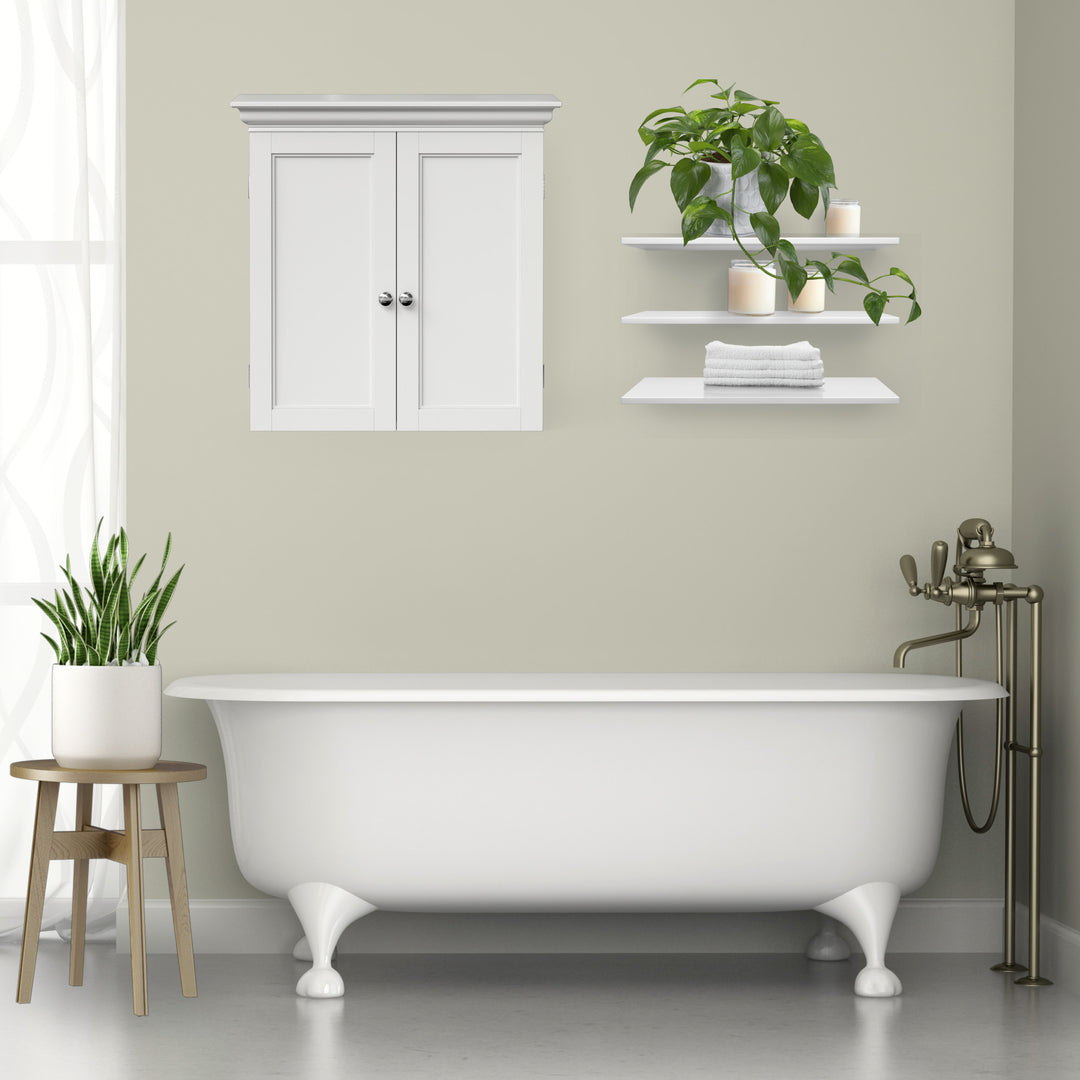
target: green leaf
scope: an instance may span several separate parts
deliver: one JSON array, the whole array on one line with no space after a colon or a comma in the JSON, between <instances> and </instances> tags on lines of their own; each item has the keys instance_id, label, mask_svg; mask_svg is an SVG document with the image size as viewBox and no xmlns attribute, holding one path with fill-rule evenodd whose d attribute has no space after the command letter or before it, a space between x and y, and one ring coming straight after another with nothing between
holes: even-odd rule
<instances>
[{"instance_id":1,"label":"green leaf","mask_svg":"<svg viewBox=\"0 0 1080 1080\"><path fill-rule=\"evenodd\" d=\"M806 219L810 218L817 207L819 195L817 186L808 184L800 178L795 178L792 182L790 194L792 205L799 214Z\"/></svg>"},{"instance_id":2,"label":"green leaf","mask_svg":"<svg viewBox=\"0 0 1080 1080\"><path fill-rule=\"evenodd\" d=\"M631 182L629 192L629 202L631 211L633 211L637 196L644 182L661 169L668 167L667 163L654 159L647 162L635 175Z\"/></svg>"},{"instance_id":3,"label":"green leaf","mask_svg":"<svg viewBox=\"0 0 1080 1080\"><path fill-rule=\"evenodd\" d=\"M735 90L734 95L737 101L743 102L756 101L762 100L753 95L742 90Z\"/></svg>"},{"instance_id":4,"label":"green leaf","mask_svg":"<svg viewBox=\"0 0 1080 1080\"><path fill-rule=\"evenodd\" d=\"M82 591L77 581L75 580L70 568L70 557L68 558L65 566L61 568L65 575L71 590L80 619L84 624L89 622L89 615L82 596Z\"/></svg>"},{"instance_id":5,"label":"green leaf","mask_svg":"<svg viewBox=\"0 0 1080 1080\"><path fill-rule=\"evenodd\" d=\"M805 270L797 261L793 262L785 257L779 259L780 270L792 298L797 298L804 288L807 278L807 274Z\"/></svg>"},{"instance_id":6,"label":"green leaf","mask_svg":"<svg viewBox=\"0 0 1080 1080\"><path fill-rule=\"evenodd\" d=\"M774 105L770 105L756 119L753 126L753 135L757 145L769 150L779 149L786 131L786 123L783 115Z\"/></svg>"},{"instance_id":7,"label":"green leaf","mask_svg":"<svg viewBox=\"0 0 1080 1080\"><path fill-rule=\"evenodd\" d=\"M922 310L912 293L910 298L912 302L908 317L905 321L905 323L910 323L920 317Z\"/></svg>"},{"instance_id":8,"label":"green leaf","mask_svg":"<svg viewBox=\"0 0 1080 1080\"><path fill-rule=\"evenodd\" d=\"M714 78L699 78L690 84L683 92L685 94L699 85L706 84L711 84L720 87L719 81Z\"/></svg>"},{"instance_id":9,"label":"green leaf","mask_svg":"<svg viewBox=\"0 0 1080 1080\"><path fill-rule=\"evenodd\" d=\"M674 139L666 134L662 134L657 136L649 145L645 157L645 164L647 164L655 158L661 153L669 150L674 143Z\"/></svg>"},{"instance_id":10,"label":"green leaf","mask_svg":"<svg viewBox=\"0 0 1080 1080\"><path fill-rule=\"evenodd\" d=\"M823 184L836 184L831 157L816 137L809 135L798 135L788 147L787 162L792 175L810 185L817 187Z\"/></svg>"},{"instance_id":11,"label":"green leaf","mask_svg":"<svg viewBox=\"0 0 1080 1080\"><path fill-rule=\"evenodd\" d=\"M158 633L157 628L171 598L184 567L182 567L176 572L162 591L156 606L148 633L148 640L154 640Z\"/></svg>"},{"instance_id":12,"label":"green leaf","mask_svg":"<svg viewBox=\"0 0 1080 1080\"><path fill-rule=\"evenodd\" d=\"M96 640L94 644L95 649L105 662L112 659L113 643L113 632L116 621L116 610L119 592L119 583L114 583L107 595L103 606Z\"/></svg>"},{"instance_id":13,"label":"green leaf","mask_svg":"<svg viewBox=\"0 0 1080 1080\"><path fill-rule=\"evenodd\" d=\"M745 115L759 110L760 106L747 101L740 101L731 106L731 112L740 115Z\"/></svg>"},{"instance_id":14,"label":"green leaf","mask_svg":"<svg viewBox=\"0 0 1080 1080\"><path fill-rule=\"evenodd\" d=\"M56 656L56 661L59 665L63 663L63 652L60 645L51 637L43 632L41 632L41 635L52 647Z\"/></svg>"},{"instance_id":15,"label":"green leaf","mask_svg":"<svg viewBox=\"0 0 1080 1080\"><path fill-rule=\"evenodd\" d=\"M767 210L771 215L775 213L787 196L789 181L787 175L780 166L772 162L763 160L759 167L758 180L758 187Z\"/></svg>"},{"instance_id":16,"label":"green leaf","mask_svg":"<svg viewBox=\"0 0 1080 1080\"><path fill-rule=\"evenodd\" d=\"M749 215L749 219L756 235L762 244L771 254L775 253L780 236L779 222L769 213L756 212Z\"/></svg>"},{"instance_id":17,"label":"green leaf","mask_svg":"<svg viewBox=\"0 0 1080 1080\"><path fill-rule=\"evenodd\" d=\"M66 591L62 594L57 590L55 594L58 607L62 607L67 613L73 622L77 622L80 618L78 611L70 595Z\"/></svg>"},{"instance_id":18,"label":"green leaf","mask_svg":"<svg viewBox=\"0 0 1080 1080\"><path fill-rule=\"evenodd\" d=\"M731 149L732 165L732 178L737 179L752 172L761 162L761 154L755 149L747 146L740 140L732 143Z\"/></svg>"},{"instance_id":19,"label":"green leaf","mask_svg":"<svg viewBox=\"0 0 1080 1080\"><path fill-rule=\"evenodd\" d=\"M104 591L104 575L98 549L98 537L103 520L102 518L98 523L97 529L91 546L90 563L91 578L94 592L92 598L100 602Z\"/></svg>"},{"instance_id":20,"label":"green leaf","mask_svg":"<svg viewBox=\"0 0 1080 1080\"><path fill-rule=\"evenodd\" d=\"M671 190L680 211L685 210L688 205L699 193L712 174L708 164L689 158L683 158L673 167L670 179Z\"/></svg>"},{"instance_id":21,"label":"green leaf","mask_svg":"<svg viewBox=\"0 0 1080 1080\"><path fill-rule=\"evenodd\" d=\"M798 265L799 259L797 253L793 245L789 240L781 239L777 245L777 254L782 258L794 262Z\"/></svg>"},{"instance_id":22,"label":"green leaf","mask_svg":"<svg viewBox=\"0 0 1080 1080\"><path fill-rule=\"evenodd\" d=\"M175 625L176 619L158 631L149 643L146 652L146 656L148 664L154 664L156 661L156 653L158 644L161 638L168 629Z\"/></svg>"},{"instance_id":23,"label":"green leaf","mask_svg":"<svg viewBox=\"0 0 1080 1080\"><path fill-rule=\"evenodd\" d=\"M129 584L126 579L121 579L116 609L116 620L121 632L121 638L126 632L130 623L130 597ZM125 652L124 648L120 646L121 653ZM122 655L121 659L127 658Z\"/></svg>"},{"instance_id":24,"label":"green leaf","mask_svg":"<svg viewBox=\"0 0 1080 1080\"><path fill-rule=\"evenodd\" d=\"M57 629L62 633L64 628L64 624L61 617L51 603L37 598L32 598L32 602L56 625Z\"/></svg>"},{"instance_id":25,"label":"green leaf","mask_svg":"<svg viewBox=\"0 0 1080 1080\"><path fill-rule=\"evenodd\" d=\"M819 190L824 211L827 213L830 205L830 184L824 184L819 186Z\"/></svg>"},{"instance_id":26,"label":"green leaf","mask_svg":"<svg viewBox=\"0 0 1080 1080\"><path fill-rule=\"evenodd\" d=\"M679 116L685 116L685 109L679 106L655 110L644 119L638 129L638 134L644 144L649 145L657 138L666 124L679 123ZM648 127L649 122L657 117L665 114L669 116L667 120L653 128ZM679 114L674 117L670 114Z\"/></svg>"},{"instance_id":27,"label":"green leaf","mask_svg":"<svg viewBox=\"0 0 1080 1080\"><path fill-rule=\"evenodd\" d=\"M145 559L145 553L139 557L129 577L129 586L134 583L135 578Z\"/></svg>"},{"instance_id":28,"label":"green leaf","mask_svg":"<svg viewBox=\"0 0 1080 1080\"><path fill-rule=\"evenodd\" d=\"M102 562L103 568L107 576L111 571L114 558L118 544L118 536L114 535L109 539Z\"/></svg>"},{"instance_id":29,"label":"green leaf","mask_svg":"<svg viewBox=\"0 0 1080 1080\"><path fill-rule=\"evenodd\" d=\"M834 272L847 274L869 286L869 279L858 257L845 255L841 253L833 252L831 257L838 258L842 261L834 268Z\"/></svg>"},{"instance_id":30,"label":"green leaf","mask_svg":"<svg viewBox=\"0 0 1080 1080\"><path fill-rule=\"evenodd\" d=\"M914 291L915 284L908 275L901 269L897 267L891 267L889 273L900 278L912 286ZM912 293L912 298L914 298L914 293Z\"/></svg>"},{"instance_id":31,"label":"green leaf","mask_svg":"<svg viewBox=\"0 0 1080 1080\"><path fill-rule=\"evenodd\" d=\"M715 201L707 196L699 195L688 204L683 213L681 227L684 245L704 234L714 220L724 220L730 225L732 221L731 214L717 205Z\"/></svg>"},{"instance_id":32,"label":"green leaf","mask_svg":"<svg viewBox=\"0 0 1080 1080\"><path fill-rule=\"evenodd\" d=\"M863 304L864 308L874 324L879 325L881 316L887 302L887 294L881 291L875 290L868 291L863 299Z\"/></svg>"},{"instance_id":33,"label":"green leaf","mask_svg":"<svg viewBox=\"0 0 1080 1080\"><path fill-rule=\"evenodd\" d=\"M826 285L830 292L835 292L835 287L832 269L824 262L820 260L807 260L807 265L813 267L820 275L824 280Z\"/></svg>"},{"instance_id":34,"label":"green leaf","mask_svg":"<svg viewBox=\"0 0 1080 1080\"><path fill-rule=\"evenodd\" d=\"M810 130L806 124L799 120L789 117L786 120L787 127L797 134L801 134L810 135Z\"/></svg>"},{"instance_id":35,"label":"green leaf","mask_svg":"<svg viewBox=\"0 0 1080 1080\"><path fill-rule=\"evenodd\" d=\"M674 113L685 115L686 111L684 107L680 106L658 108L646 116L639 126L639 129L645 127L650 121L663 114Z\"/></svg>"},{"instance_id":36,"label":"green leaf","mask_svg":"<svg viewBox=\"0 0 1080 1080\"><path fill-rule=\"evenodd\" d=\"M149 591L142 599L131 620L130 648L136 655L142 648L143 638L149 626L155 604L159 594L155 588Z\"/></svg>"}]
</instances>

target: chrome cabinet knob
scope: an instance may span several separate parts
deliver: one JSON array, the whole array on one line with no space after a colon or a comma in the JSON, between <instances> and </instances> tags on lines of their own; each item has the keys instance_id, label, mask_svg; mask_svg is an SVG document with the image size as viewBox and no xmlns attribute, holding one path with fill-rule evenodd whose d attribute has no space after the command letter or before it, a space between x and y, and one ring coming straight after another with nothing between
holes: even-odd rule
<instances>
[{"instance_id":1,"label":"chrome cabinet knob","mask_svg":"<svg viewBox=\"0 0 1080 1080\"><path fill-rule=\"evenodd\" d=\"M399 303L404 307L408 307L412 305L414 301L414 297L412 293L407 291L405 291L399 294L398 299Z\"/></svg>"},{"instance_id":2,"label":"chrome cabinet knob","mask_svg":"<svg viewBox=\"0 0 1080 1080\"><path fill-rule=\"evenodd\" d=\"M390 306L393 302L393 296L390 292L384 291L378 295L378 303L384 307Z\"/></svg>"}]
</instances>

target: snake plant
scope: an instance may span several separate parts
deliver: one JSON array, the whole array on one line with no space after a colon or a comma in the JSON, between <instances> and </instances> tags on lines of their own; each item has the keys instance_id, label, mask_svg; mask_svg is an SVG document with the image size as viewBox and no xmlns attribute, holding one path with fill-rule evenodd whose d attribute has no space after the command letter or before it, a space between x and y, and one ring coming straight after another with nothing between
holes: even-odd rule
<instances>
[{"instance_id":1,"label":"snake plant","mask_svg":"<svg viewBox=\"0 0 1080 1080\"><path fill-rule=\"evenodd\" d=\"M131 588L146 556L142 554L128 573L128 538L123 528L108 540L103 555L99 546L100 520L90 550L90 583L81 587L72 574L70 555L61 568L69 587L55 592L53 601L34 598L34 602L56 627L59 641L43 633L56 655L57 663L62 665L95 666L141 663L155 664L159 640L174 622L161 627L161 619L172 597L183 566L162 586L162 581L171 545L171 532L167 539L161 566L157 575L138 603L133 605Z\"/></svg>"},{"instance_id":2,"label":"snake plant","mask_svg":"<svg viewBox=\"0 0 1080 1080\"><path fill-rule=\"evenodd\" d=\"M870 278L857 256L832 251L829 260L810 259L802 262L790 240L782 239L775 212L789 198L796 212L808 220L820 203L827 209L835 179L832 158L818 137L801 121L783 115L776 100L760 98L731 86L723 87L717 79L702 78L691 84L684 93L702 84L713 84L719 91L710 95L718 104L689 111L681 105L651 111L637 130L646 148L645 161L630 183L629 198L631 212L644 182L665 168L671 168L670 187L681 214L684 244L703 235L714 221L726 222L743 254L771 277L784 279L792 297L798 297L810 275L821 276L831 292L836 282L848 282L866 290L862 306L876 326L889 300L909 299L908 323L921 315L913 281L901 268L891 267L889 273ZM755 172L766 211L749 213L749 221L762 248L752 254L734 228L732 213L701 192L711 175L710 162L731 163L732 189L723 194L734 196L734 181ZM894 295L877 282L894 276L911 289ZM780 273L767 268L773 262Z\"/></svg>"}]
</instances>

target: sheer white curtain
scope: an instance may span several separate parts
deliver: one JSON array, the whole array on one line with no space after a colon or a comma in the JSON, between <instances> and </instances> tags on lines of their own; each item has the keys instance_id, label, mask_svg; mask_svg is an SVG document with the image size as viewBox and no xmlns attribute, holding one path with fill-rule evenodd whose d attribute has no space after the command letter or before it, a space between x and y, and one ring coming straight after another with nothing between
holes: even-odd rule
<instances>
[{"instance_id":1,"label":"sheer white curtain","mask_svg":"<svg viewBox=\"0 0 1080 1080\"><path fill-rule=\"evenodd\" d=\"M9 777L8 766L12 760L51 756L49 702L51 651L39 634L46 622L29 598L51 594L66 553L83 578L96 520L104 518L103 532L115 531L123 517L123 0L0 0L0 934L22 925L36 785ZM68 911L56 898L70 892L70 862L53 866L45 926L62 926ZM92 881L92 912L115 906L115 876L103 872L108 863L91 863L98 870ZM70 828L73 811L65 785L56 827Z\"/></svg>"}]
</instances>

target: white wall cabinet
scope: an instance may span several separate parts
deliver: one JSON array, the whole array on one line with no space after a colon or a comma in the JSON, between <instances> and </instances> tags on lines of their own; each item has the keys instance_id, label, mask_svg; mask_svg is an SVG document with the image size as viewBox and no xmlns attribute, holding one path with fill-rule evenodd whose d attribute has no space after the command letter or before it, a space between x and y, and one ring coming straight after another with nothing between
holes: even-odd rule
<instances>
[{"instance_id":1,"label":"white wall cabinet","mask_svg":"<svg viewBox=\"0 0 1080 1080\"><path fill-rule=\"evenodd\" d=\"M242 95L232 102L249 128L251 240L251 428L262 430L541 430L542 426L542 131L559 102L551 95L380 96Z\"/></svg>"}]
</instances>

